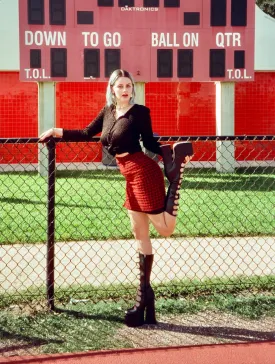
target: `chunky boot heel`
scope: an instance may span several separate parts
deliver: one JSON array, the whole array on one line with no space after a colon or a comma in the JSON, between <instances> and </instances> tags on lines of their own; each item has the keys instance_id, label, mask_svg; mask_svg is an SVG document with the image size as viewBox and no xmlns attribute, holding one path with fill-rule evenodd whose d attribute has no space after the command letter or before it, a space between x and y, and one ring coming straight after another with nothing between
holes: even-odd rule
<instances>
[{"instance_id":1,"label":"chunky boot heel","mask_svg":"<svg viewBox=\"0 0 275 364\"><path fill-rule=\"evenodd\" d=\"M178 142L173 145L173 150L174 158L179 158L184 160L185 157L193 155L193 150L192 143L190 142Z\"/></svg>"},{"instance_id":2,"label":"chunky boot heel","mask_svg":"<svg viewBox=\"0 0 275 364\"><path fill-rule=\"evenodd\" d=\"M145 310L146 309L137 307L131 310L128 310L125 316L125 324L129 327L135 327L142 326L144 323L144 312Z\"/></svg>"},{"instance_id":3,"label":"chunky boot heel","mask_svg":"<svg viewBox=\"0 0 275 364\"><path fill-rule=\"evenodd\" d=\"M155 303L153 300L151 303L147 305L146 309L145 320L145 324L157 324L155 313Z\"/></svg>"},{"instance_id":4,"label":"chunky boot heel","mask_svg":"<svg viewBox=\"0 0 275 364\"><path fill-rule=\"evenodd\" d=\"M140 283L137 291L136 302L134 306L126 311L125 320L125 324L130 327L137 327L142 325L145 323L144 318L144 314L146 310L146 323L156 324L155 313L155 308L154 301L155 299L154 292L150 284L150 277L152 269L153 259L153 255L147 255L139 254Z\"/></svg>"}]
</instances>

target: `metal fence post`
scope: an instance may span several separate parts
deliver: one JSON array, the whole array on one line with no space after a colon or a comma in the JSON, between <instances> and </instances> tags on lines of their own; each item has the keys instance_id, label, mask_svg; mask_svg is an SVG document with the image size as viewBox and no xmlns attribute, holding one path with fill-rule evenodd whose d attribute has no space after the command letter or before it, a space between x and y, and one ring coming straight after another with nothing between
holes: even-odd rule
<instances>
[{"instance_id":1,"label":"metal fence post","mask_svg":"<svg viewBox=\"0 0 275 364\"><path fill-rule=\"evenodd\" d=\"M55 229L55 177L56 155L55 142L52 137L47 144L48 152L48 190L47 213L47 298L48 306L52 311L54 308L54 258Z\"/></svg>"}]
</instances>

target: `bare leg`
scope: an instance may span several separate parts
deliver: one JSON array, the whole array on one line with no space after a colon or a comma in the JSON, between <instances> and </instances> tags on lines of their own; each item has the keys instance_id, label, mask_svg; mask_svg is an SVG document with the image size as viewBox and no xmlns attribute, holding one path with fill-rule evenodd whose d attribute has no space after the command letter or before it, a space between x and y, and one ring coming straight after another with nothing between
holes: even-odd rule
<instances>
[{"instance_id":1,"label":"bare leg","mask_svg":"<svg viewBox=\"0 0 275 364\"><path fill-rule=\"evenodd\" d=\"M165 237L168 237L173 233L176 226L176 216L171 215L165 211L163 213L157 214L151 215L153 214L148 214L148 216L153 225L159 234Z\"/></svg>"},{"instance_id":2,"label":"bare leg","mask_svg":"<svg viewBox=\"0 0 275 364\"><path fill-rule=\"evenodd\" d=\"M145 255L151 255L152 253L152 246L151 241L149 235L149 218L147 214L140 212L139 212L128 210L128 212L130 219L132 230L134 235L137 242L137 251L142 254Z\"/></svg>"}]
</instances>

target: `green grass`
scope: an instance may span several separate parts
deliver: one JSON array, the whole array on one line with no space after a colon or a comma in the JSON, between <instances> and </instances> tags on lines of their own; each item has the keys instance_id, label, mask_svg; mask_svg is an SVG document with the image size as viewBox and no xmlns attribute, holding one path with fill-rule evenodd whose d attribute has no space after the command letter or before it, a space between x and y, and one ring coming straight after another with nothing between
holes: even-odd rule
<instances>
[{"instance_id":1,"label":"green grass","mask_svg":"<svg viewBox=\"0 0 275 364\"><path fill-rule=\"evenodd\" d=\"M181 207L178 216L178 223L174 236L236 236L275 235L275 224L273 211L275 202L275 174L273 168L256 169L241 169L232 174L221 174L212 169L195 170L190 168L186 170L181 195ZM56 183L56 241L83 240L92 239L96 240L132 238L127 212L123 207L125 182L123 178L118 171L112 169L107 171L71 172L58 172ZM47 180L36 173L1 173L0 178L0 244L26 243L46 242L47 223ZM150 229L153 237L158 236L154 229Z\"/></svg>"},{"instance_id":2,"label":"green grass","mask_svg":"<svg viewBox=\"0 0 275 364\"><path fill-rule=\"evenodd\" d=\"M117 329L122 326L122 314L118 304L111 303L107 304L100 303L83 307L80 309L76 307L57 312L40 312L29 314L17 314L6 312L0 312L0 339L2 346L6 343L5 347L14 346L20 348L26 345L28 349L39 347L38 352L49 353L68 352L105 349L114 348L122 348L129 347L129 343L114 338Z\"/></svg>"},{"instance_id":3,"label":"green grass","mask_svg":"<svg viewBox=\"0 0 275 364\"><path fill-rule=\"evenodd\" d=\"M23 342L30 345L30 348L38 347L40 352L46 353L79 352L89 350L95 350L127 348L134 347L133 343L125 336L116 335L118 330L124 326L123 323L124 309L127 307L119 302L117 303L98 303L94 305L88 304L84 306L79 304L72 307L67 306L54 312L47 312L32 314L14 314L6 312L0 312L0 339L3 346L6 341L6 346L10 345L10 340L16 341ZM275 297L260 296L251 298L238 298L231 296L220 299L217 297L199 300L195 302L188 301L164 300L158 300L156 307L159 321L164 314L166 316L172 314L176 321L178 316L189 314L198 314L203 311L211 312L211 310L229 313L255 320L264 317L275 317ZM219 337L219 331L217 327L217 337ZM241 328L238 332L240 335Z\"/></svg>"},{"instance_id":4,"label":"green grass","mask_svg":"<svg viewBox=\"0 0 275 364\"><path fill-rule=\"evenodd\" d=\"M124 312L127 307L124 301L106 303L100 302L95 304L89 303L85 304L67 305L57 309L53 312L13 313L9 311L2 310L0 314L0 339L3 347L14 346L18 348L25 346L29 349L37 348L36 352L50 353L73 352L92 350L127 348L134 347L133 343L126 334L120 336L117 331L123 327ZM275 317L275 297L263 294L259 294L248 297L236 296L231 294L223 295L212 295L199 297L195 300L190 299L158 299L156 307L159 322L165 316L172 316L176 322L182 315L191 314L195 315L205 311L211 318L211 311L220 312L221 321L220 325L225 326L222 317L223 312L246 318L248 320L258 320L264 317ZM241 334L241 329L231 330L231 335ZM253 338L253 331L249 331L249 339ZM219 328L216 328L216 334L219 339ZM230 333L224 326L223 331ZM171 341L174 336L171 332ZM227 322L226 326L231 326ZM202 330L199 335L203 335ZM186 330L189 327L185 325Z\"/></svg>"}]
</instances>

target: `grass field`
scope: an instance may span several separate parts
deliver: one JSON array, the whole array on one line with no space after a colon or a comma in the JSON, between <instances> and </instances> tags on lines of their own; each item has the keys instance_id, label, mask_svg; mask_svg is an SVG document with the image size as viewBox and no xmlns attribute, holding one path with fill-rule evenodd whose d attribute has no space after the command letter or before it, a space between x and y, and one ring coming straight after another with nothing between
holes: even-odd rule
<instances>
[{"instance_id":1,"label":"grass field","mask_svg":"<svg viewBox=\"0 0 275 364\"><path fill-rule=\"evenodd\" d=\"M275 176L274 169L270 168L260 169L252 169L240 170L233 174L220 174L212 169L203 169L199 170L187 169L181 192L181 205L178 217L178 224L174 236L241 236L274 235L275 231L275 221L273 212L275 201ZM56 241L95 239L115 239L132 237L126 211L123 207L125 182L117 170L111 170L105 171L100 170L85 172L58 172L56 182ZM31 243L42 242L46 240L47 202L47 180L35 173L14 173L0 173L0 244L25 243ZM152 228L152 236L158 235Z\"/></svg>"},{"instance_id":2,"label":"grass field","mask_svg":"<svg viewBox=\"0 0 275 364\"><path fill-rule=\"evenodd\" d=\"M94 350L132 348L136 347L129 334L120 335L119 331L124 329L123 319L125 307L118 303L104 303L68 306L53 312L42 312L34 314L28 314L0 313L0 339L3 347L11 346L18 349L22 346L28 349L36 348L37 353L51 353L76 352ZM259 320L259 326L261 326L261 317L269 318L275 315L274 310L270 309L270 305L274 305L275 301L268 297L258 297L247 299L236 299L228 297L222 301L216 300L206 304L203 300L191 303L183 301L169 300L159 300L156 306L159 321L164 323L170 321L169 325L161 324L158 329L160 335L164 335L166 330L162 330L162 326L170 327L169 340L170 345L174 345L175 335L173 331L178 332L180 319L188 318L194 324L200 320L200 316L207 315L210 320L213 314L219 315L221 328L217 327L211 336L216 336L217 342L222 342L220 332L226 317L224 313L229 313L232 323L228 328L224 327L222 331L227 332L227 339L236 340L236 335L242 335L241 341L256 341L260 334L259 329L257 336L253 339L253 330L240 326L233 335L234 320L239 323L238 316L246 318L245 324L249 325L250 321L246 314L242 314L240 308L244 306L250 311L257 309L258 318L254 317L253 321ZM141 347L145 347L149 344L147 336L154 327L146 330L146 326L137 330L131 334L141 342ZM202 337L210 322L206 320L207 324L196 330L198 335L200 330ZM191 326L184 324L182 330L187 330ZM268 338L265 330L262 336ZM246 337L249 330L250 337ZM219 310L216 306L221 306ZM164 340L159 340L160 344Z\"/></svg>"},{"instance_id":3,"label":"grass field","mask_svg":"<svg viewBox=\"0 0 275 364\"><path fill-rule=\"evenodd\" d=\"M94 292L85 303L69 303L69 295L73 294L67 290L56 292L57 303L55 311L39 310L37 303L33 302L33 306L25 305L24 300L28 298L25 293L12 305L2 306L0 316L0 340L2 347L13 354L12 348L48 353L136 347L135 340L140 341L140 346L146 347L150 342L150 334L155 337L154 345L158 345L164 342L160 338L166 337L167 345L174 345L177 334L193 333L195 337L214 337L217 342L221 342L239 339L251 341L271 338L270 326L272 327L275 315L274 277L253 277L224 280L207 282L171 282L165 286L154 286L157 298L156 307L159 324L156 333L152 331L155 327L127 330L123 323L125 309L131 304L134 296L132 291L131 303L129 297L129 291L122 286L112 287L113 293L117 292L117 300L110 301L110 289ZM82 291L79 297L87 297L93 292L86 286L86 292ZM219 320L212 324L211 319ZM2 304L5 298L1 297ZM214 329L208 329L212 325Z\"/></svg>"}]
</instances>

